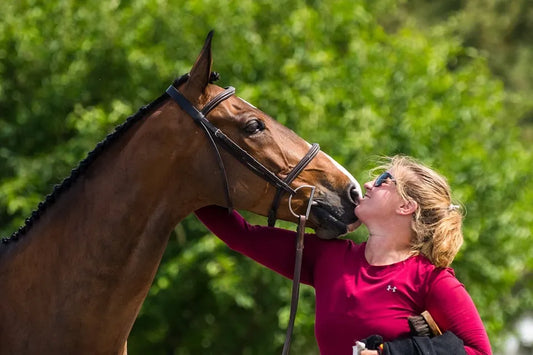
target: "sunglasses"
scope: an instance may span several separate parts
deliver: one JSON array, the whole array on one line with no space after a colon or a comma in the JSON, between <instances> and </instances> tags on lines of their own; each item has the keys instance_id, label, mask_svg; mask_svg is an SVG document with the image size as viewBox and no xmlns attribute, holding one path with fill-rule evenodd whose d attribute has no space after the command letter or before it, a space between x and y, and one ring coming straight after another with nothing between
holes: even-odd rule
<instances>
[{"instance_id":1,"label":"sunglasses","mask_svg":"<svg viewBox=\"0 0 533 355\"><path fill-rule=\"evenodd\" d=\"M393 182L396 183L396 181L392 175L389 172L385 172L383 173L377 177L374 183L374 187L378 187L382 185L387 179L389 179Z\"/></svg>"}]
</instances>

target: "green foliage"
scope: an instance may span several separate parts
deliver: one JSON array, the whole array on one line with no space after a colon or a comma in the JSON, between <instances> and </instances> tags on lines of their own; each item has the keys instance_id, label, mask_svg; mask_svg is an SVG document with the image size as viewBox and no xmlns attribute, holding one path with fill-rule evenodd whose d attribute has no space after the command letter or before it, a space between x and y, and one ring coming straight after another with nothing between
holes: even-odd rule
<instances>
[{"instance_id":1,"label":"green foliage","mask_svg":"<svg viewBox=\"0 0 533 355\"><path fill-rule=\"evenodd\" d=\"M531 154L521 141L520 121L526 109L518 95L511 95L491 72L484 53L466 46L460 34L440 25L422 32L399 17L403 10L394 0L355 1L351 0L319 1L244 0L223 2L208 0L181 1L147 0L114 1L98 3L69 0L25 1L4 3L0 29L0 232L5 236L15 230L43 198L113 127L161 94L174 77L189 70L209 29L214 29L214 68L222 74L221 85L235 85L240 96L255 104L310 141L316 141L363 182L378 156L400 153L416 157L448 176L456 197L466 206L465 245L453 266L478 306L494 346L498 344L508 323L525 310L533 309L531 233L533 228ZM151 290L129 340L130 354L181 354L214 353L270 354L281 350L288 314L290 282L230 251L191 216L177 226ZM314 311L313 289L303 288L292 349L294 353L317 353L313 332ZM366 232L362 228L349 237L364 240ZM265 223L262 218L246 215L253 223Z\"/></svg>"},{"instance_id":2,"label":"green foliage","mask_svg":"<svg viewBox=\"0 0 533 355\"><path fill-rule=\"evenodd\" d=\"M498 0L445 1L412 0L402 1L401 10L394 16L395 20L388 18L384 21L390 24L396 22L415 22L427 31L436 27L458 37L464 45L474 47L487 54L488 64L494 74L502 79L509 92L514 94L508 103L515 108L519 107L517 114L523 124L522 137L531 143L533 136L533 103L530 98L533 93L533 73L530 69L530 64L533 59L533 38L530 34L533 30L533 3L529 0L516 0L512 1Z\"/></svg>"}]
</instances>

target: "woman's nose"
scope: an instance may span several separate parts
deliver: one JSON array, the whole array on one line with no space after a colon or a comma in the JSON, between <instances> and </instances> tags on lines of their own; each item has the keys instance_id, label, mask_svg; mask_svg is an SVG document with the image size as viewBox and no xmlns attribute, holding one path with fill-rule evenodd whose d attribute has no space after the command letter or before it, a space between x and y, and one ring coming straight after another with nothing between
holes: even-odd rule
<instances>
[{"instance_id":1,"label":"woman's nose","mask_svg":"<svg viewBox=\"0 0 533 355\"><path fill-rule=\"evenodd\" d=\"M363 185L365 189L366 190L368 190L372 189L373 185L373 181L369 181L367 182L363 184L365 185Z\"/></svg>"}]
</instances>

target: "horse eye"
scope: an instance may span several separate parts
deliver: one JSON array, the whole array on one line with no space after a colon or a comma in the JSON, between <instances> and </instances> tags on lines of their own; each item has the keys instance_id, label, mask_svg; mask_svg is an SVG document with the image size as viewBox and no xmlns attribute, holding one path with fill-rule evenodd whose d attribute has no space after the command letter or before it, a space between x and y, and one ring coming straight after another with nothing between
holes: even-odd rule
<instances>
[{"instance_id":1,"label":"horse eye","mask_svg":"<svg viewBox=\"0 0 533 355\"><path fill-rule=\"evenodd\" d=\"M263 130L265 129L265 123L257 119L253 119L248 122L244 128L244 129L246 133L251 135L252 134L258 133Z\"/></svg>"}]
</instances>

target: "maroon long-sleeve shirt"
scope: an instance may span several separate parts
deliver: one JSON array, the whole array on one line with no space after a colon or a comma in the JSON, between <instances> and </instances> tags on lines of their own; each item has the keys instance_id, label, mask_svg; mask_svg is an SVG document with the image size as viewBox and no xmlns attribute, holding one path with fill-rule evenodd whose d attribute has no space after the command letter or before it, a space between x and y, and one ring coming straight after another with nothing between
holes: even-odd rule
<instances>
[{"instance_id":1,"label":"maroon long-sleeve shirt","mask_svg":"<svg viewBox=\"0 0 533 355\"><path fill-rule=\"evenodd\" d=\"M312 234L306 234L305 238L301 278L301 282L313 286L316 294L315 334L321 355L351 355L354 342L377 333L389 341L409 336L408 316L419 314L427 309L443 331L450 330L463 340L467 354L491 354L491 348L486 332L473 301L463 286L456 278L451 268L437 268L424 256L415 256L401 262L385 266L373 266L368 263L364 255L365 243L359 244L344 239L322 240ZM210 205L195 212L207 227L230 247L288 278L293 277L296 232L283 229L249 225L236 211L229 215L226 209Z\"/></svg>"}]
</instances>

